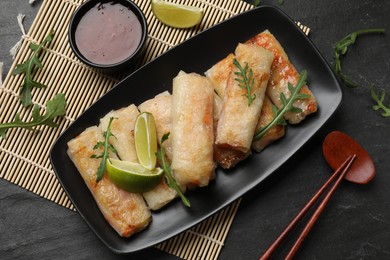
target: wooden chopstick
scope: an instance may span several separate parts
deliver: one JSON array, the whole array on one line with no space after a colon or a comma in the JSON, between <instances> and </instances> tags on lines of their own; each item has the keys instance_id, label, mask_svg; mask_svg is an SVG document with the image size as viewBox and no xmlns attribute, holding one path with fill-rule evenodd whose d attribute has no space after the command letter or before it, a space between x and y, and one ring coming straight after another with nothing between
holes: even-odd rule
<instances>
[{"instance_id":1,"label":"wooden chopstick","mask_svg":"<svg viewBox=\"0 0 390 260\"><path fill-rule=\"evenodd\" d=\"M259 259L262 260L268 259L281 243L283 240L299 222L307 213L308 211L320 197L333 181L339 176L332 188L329 191L307 224L285 259L292 259L292 258L298 250L303 241L316 221L328 202L338 186L341 182L355 158L357 158L355 154L347 157L347 158L335 172L331 176L316 193L307 203L297 215L292 219L288 225L284 230L271 245Z\"/></svg>"}]
</instances>

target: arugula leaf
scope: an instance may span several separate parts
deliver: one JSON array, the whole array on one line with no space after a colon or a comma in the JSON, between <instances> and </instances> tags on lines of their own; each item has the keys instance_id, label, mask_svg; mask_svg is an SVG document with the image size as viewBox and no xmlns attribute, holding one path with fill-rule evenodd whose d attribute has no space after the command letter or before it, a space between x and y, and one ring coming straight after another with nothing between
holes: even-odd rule
<instances>
[{"instance_id":1,"label":"arugula leaf","mask_svg":"<svg viewBox=\"0 0 390 260\"><path fill-rule=\"evenodd\" d=\"M114 136L111 132L110 128L111 126L112 121L117 118L111 117L110 117L107 129L103 134L104 138L104 141L101 141L97 142L93 149L96 150L102 147L103 147L103 152L99 155L93 154L95 155L91 155L91 158L102 158L102 159L99 165L97 172L96 182L99 182L103 177L104 173L106 169L106 163L109 153L110 150L115 153L117 153L117 151L109 142L109 137Z\"/></svg>"},{"instance_id":2,"label":"arugula leaf","mask_svg":"<svg viewBox=\"0 0 390 260\"><path fill-rule=\"evenodd\" d=\"M252 4L254 7L258 7L260 5L261 1L262 0L253 0L252 3Z\"/></svg>"},{"instance_id":3,"label":"arugula leaf","mask_svg":"<svg viewBox=\"0 0 390 260\"><path fill-rule=\"evenodd\" d=\"M53 99L46 102L46 113L40 116L40 109L38 105L34 105L32 112L32 120L29 122L23 122L20 118L20 114L16 113L14 121L12 122L0 124L0 141L2 138L6 138L6 133L8 129L17 127L24 128L31 131L34 131L36 126L41 125L45 125L51 127L56 127L59 125L53 121L55 117L61 116L65 115L66 100L64 94L58 93Z\"/></svg>"},{"instance_id":4,"label":"arugula leaf","mask_svg":"<svg viewBox=\"0 0 390 260\"><path fill-rule=\"evenodd\" d=\"M390 107L384 105L383 102L385 98L385 91L382 92L379 97L378 93L375 90L375 86L373 85L372 84L370 88L371 90L371 94L372 98L376 101L377 105L375 105L371 108L376 111L380 109L381 109L384 111L380 114L384 117L390 117Z\"/></svg>"},{"instance_id":5,"label":"arugula leaf","mask_svg":"<svg viewBox=\"0 0 390 260\"><path fill-rule=\"evenodd\" d=\"M263 137L267 131L271 128L276 125L285 125L286 123L284 116L285 112L299 113L303 111L301 109L293 106L294 102L299 99L305 99L310 97L310 94L305 94L299 93L300 89L305 85L306 85L307 71L303 70L300 74L298 81L295 87L288 83L288 87L291 94L289 98L286 98L285 94L283 93L280 94L280 99L282 102L282 107L278 110L275 105L272 108L275 116L273 120L266 126L257 130L252 141L256 141Z\"/></svg>"},{"instance_id":6,"label":"arugula leaf","mask_svg":"<svg viewBox=\"0 0 390 260\"><path fill-rule=\"evenodd\" d=\"M239 87L246 90L247 94L242 95L247 97L248 101L248 106L250 106L253 101L256 97L254 93L252 97L251 91L254 83L253 73L253 69L249 68L248 63L245 63L244 69L236 58L235 60L234 58L233 63L239 70L239 72L234 72L234 75L239 76L234 79L238 82Z\"/></svg>"},{"instance_id":7,"label":"arugula leaf","mask_svg":"<svg viewBox=\"0 0 390 260\"><path fill-rule=\"evenodd\" d=\"M161 164L162 169L164 170L168 186L175 190L177 192L185 206L190 207L191 207L190 201L188 199L183 193L175 180L172 175L170 166L167 161L166 158L165 154L165 150L162 145L169 137L170 133L165 133L161 139L161 143L160 148L157 152L157 157L159 160Z\"/></svg>"},{"instance_id":8,"label":"arugula leaf","mask_svg":"<svg viewBox=\"0 0 390 260\"><path fill-rule=\"evenodd\" d=\"M384 33L386 29L363 29L365 30L360 30L353 32L346 36L335 44L334 53L334 60L333 69L335 73L347 87L357 87L358 85L354 82L346 75L342 73L341 66L341 62L340 58L347 53L348 47L353 44L354 44L358 36L365 34L376 33Z\"/></svg>"},{"instance_id":9,"label":"arugula leaf","mask_svg":"<svg viewBox=\"0 0 390 260\"><path fill-rule=\"evenodd\" d=\"M31 90L32 92L33 87L40 88L45 88L45 85L33 80L32 77L33 71L36 66L39 70L44 66L38 57L42 50L45 44L52 41L54 35L54 31L51 31L44 39L39 45L32 43L28 46L33 52L32 56L28 60L21 64L17 64L15 68L12 72L12 75L15 75L25 73L25 78L23 83L21 87L21 101L24 107L32 105Z\"/></svg>"}]
</instances>

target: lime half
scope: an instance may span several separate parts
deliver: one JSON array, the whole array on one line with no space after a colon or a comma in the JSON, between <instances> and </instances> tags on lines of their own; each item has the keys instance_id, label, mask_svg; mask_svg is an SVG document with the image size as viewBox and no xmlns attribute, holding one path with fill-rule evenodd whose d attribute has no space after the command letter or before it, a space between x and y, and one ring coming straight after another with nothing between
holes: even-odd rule
<instances>
[{"instance_id":1,"label":"lime half","mask_svg":"<svg viewBox=\"0 0 390 260\"><path fill-rule=\"evenodd\" d=\"M151 170L155 168L156 166L157 159L156 155L157 151L157 136L155 123L154 118L152 114L147 112L142 112L144 113L139 114L136 120L135 125L134 135L135 145L137 156L140 163L144 168Z\"/></svg>"},{"instance_id":2,"label":"lime half","mask_svg":"<svg viewBox=\"0 0 390 260\"><path fill-rule=\"evenodd\" d=\"M169 26L177 28L189 28L194 26L200 23L202 19L205 11L201 8L167 2L159 0L152 0L151 4L154 15L163 23Z\"/></svg>"},{"instance_id":3,"label":"lime half","mask_svg":"<svg viewBox=\"0 0 390 260\"><path fill-rule=\"evenodd\" d=\"M163 170L160 168L156 168L152 170L145 169L141 164L135 163L127 161L123 161L115 159L107 159L107 173L112 182L119 187L127 191L134 193L141 193L146 192L152 189L158 185L163 175Z\"/></svg>"}]
</instances>

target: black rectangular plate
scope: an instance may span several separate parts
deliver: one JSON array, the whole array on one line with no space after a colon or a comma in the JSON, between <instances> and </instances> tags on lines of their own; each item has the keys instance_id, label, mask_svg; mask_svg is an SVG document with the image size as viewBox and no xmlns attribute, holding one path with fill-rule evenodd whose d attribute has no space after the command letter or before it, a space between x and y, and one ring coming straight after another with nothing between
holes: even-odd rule
<instances>
[{"instance_id":1,"label":"black rectangular plate","mask_svg":"<svg viewBox=\"0 0 390 260\"><path fill-rule=\"evenodd\" d=\"M316 48L288 16L275 7L263 6L238 15L203 32L177 46L144 66L122 81L84 112L59 138L54 145L51 152L51 161L59 180L78 212L100 239L113 251L119 253L131 253L155 245L184 231L217 212L237 199L264 180L292 156L306 142L314 135L336 110L341 102L342 92L337 81L328 65ZM161 210L153 214L153 221L147 229L129 238L120 237L105 220L83 180L67 154L67 142L75 137L87 127L98 124L100 118L110 111L133 103L137 105L163 91L171 91L172 79L181 71L202 73L234 50L238 42L244 42L265 29L269 29L281 43L298 71L305 69L308 71L308 84L318 100L319 111L297 126L289 126L286 136L278 143L270 146L261 153L252 155L234 169L229 171L217 169L216 178L210 185L187 193L192 205L191 209L187 208L177 199Z\"/></svg>"}]
</instances>

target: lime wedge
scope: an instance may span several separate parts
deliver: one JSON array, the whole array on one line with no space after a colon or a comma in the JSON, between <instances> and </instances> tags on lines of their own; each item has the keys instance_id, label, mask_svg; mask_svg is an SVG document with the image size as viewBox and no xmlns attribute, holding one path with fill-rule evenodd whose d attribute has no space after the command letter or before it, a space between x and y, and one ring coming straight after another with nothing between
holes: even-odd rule
<instances>
[{"instance_id":1,"label":"lime wedge","mask_svg":"<svg viewBox=\"0 0 390 260\"><path fill-rule=\"evenodd\" d=\"M152 170L145 169L141 164L135 163L127 161L123 161L115 159L107 159L107 173L112 182L119 187L127 191L134 193L141 193L146 192L152 189L159 184L163 175L163 170L160 168L156 168Z\"/></svg>"},{"instance_id":2,"label":"lime wedge","mask_svg":"<svg viewBox=\"0 0 390 260\"><path fill-rule=\"evenodd\" d=\"M187 28L192 27L200 23L204 14L204 10L201 8L167 2L159 0L152 0L151 4L154 15L163 23L169 26L177 28Z\"/></svg>"},{"instance_id":3,"label":"lime wedge","mask_svg":"<svg viewBox=\"0 0 390 260\"><path fill-rule=\"evenodd\" d=\"M151 170L155 168L156 166L157 159L156 155L157 151L157 139L156 128L154 118L152 114L147 112L142 112L144 113L139 114L136 120L135 125L134 135L135 145L137 156L140 163L144 168Z\"/></svg>"}]
</instances>

